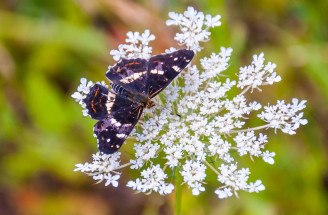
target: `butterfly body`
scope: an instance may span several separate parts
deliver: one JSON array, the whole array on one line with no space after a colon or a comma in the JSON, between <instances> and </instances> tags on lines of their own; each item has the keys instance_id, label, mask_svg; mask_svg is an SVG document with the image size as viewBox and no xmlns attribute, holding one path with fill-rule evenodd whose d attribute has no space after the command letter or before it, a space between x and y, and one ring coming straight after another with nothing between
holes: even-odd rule
<instances>
[{"instance_id":1,"label":"butterfly body","mask_svg":"<svg viewBox=\"0 0 328 215\"><path fill-rule=\"evenodd\" d=\"M168 86L171 82L189 63L192 59L194 55L193 51L187 50L179 50L169 54L163 54L154 56L148 60L142 59L123 59L107 71L106 76L111 82L112 91L99 84L96 84L92 86L86 98L83 100L90 116L98 121L94 127L94 135L96 136L99 150L106 154L111 154L117 151L122 145L140 118L144 108L151 108L156 105L151 99Z\"/></svg>"},{"instance_id":2,"label":"butterfly body","mask_svg":"<svg viewBox=\"0 0 328 215\"><path fill-rule=\"evenodd\" d=\"M149 109L155 106L155 103L146 95L142 93L136 92L131 92L116 84L109 83L114 91L119 94L124 96L131 101L137 103L144 108L148 108Z\"/></svg>"}]
</instances>

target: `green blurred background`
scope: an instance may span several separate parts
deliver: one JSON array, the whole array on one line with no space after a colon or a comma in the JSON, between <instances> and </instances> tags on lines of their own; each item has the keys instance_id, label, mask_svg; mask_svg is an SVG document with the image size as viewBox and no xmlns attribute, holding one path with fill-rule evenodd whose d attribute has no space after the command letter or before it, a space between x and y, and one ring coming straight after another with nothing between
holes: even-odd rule
<instances>
[{"instance_id":1,"label":"green blurred background","mask_svg":"<svg viewBox=\"0 0 328 215\"><path fill-rule=\"evenodd\" d=\"M327 132L328 128L328 0L272 1L255 0L239 1L190 1L140 0L136 1L110 0L1 0L0 5L0 87L0 169L0 214L134 214L173 214L175 194L167 196L136 194L124 186L128 180L134 177L127 168L123 170L119 188L107 187L103 184L95 185L93 180L81 173L72 172L75 164L90 161L92 153L96 152L96 141L92 135L94 120L82 117L81 107L69 96L75 91L81 77L96 81L106 80L104 74L108 65L115 64L108 52L124 42L126 32L150 30L157 38L152 44L154 54L159 54L169 47L177 45L173 39L176 28L164 26L169 11L182 12L190 5L206 14L221 15L222 26L212 30L211 41L205 44L205 49L198 57L219 51L220 46L230 47L234 49L230 68L224 73L235 79L239 67L250 63L253 55L263 51L267 60L277 63L277 72L283 79L279 84L263 88L263 93L255 93L250 97L264 104L280 99L290 102L293 97L308 100L305 116L310 122L292 136L270 132L268 150L276 152L275 165L269 165L258 159L247 164L252 172L251 181L261 178L267 189L259 194L240 193L240 200L234 197L220 201L213 192L218 184L210 182L206 187L207 191L196 197L191 195L191 191L184 186L182 200L182 214L328 214ZM129 156L124 152L123 161L129 161Z\"/></svg>"}]
</instances>

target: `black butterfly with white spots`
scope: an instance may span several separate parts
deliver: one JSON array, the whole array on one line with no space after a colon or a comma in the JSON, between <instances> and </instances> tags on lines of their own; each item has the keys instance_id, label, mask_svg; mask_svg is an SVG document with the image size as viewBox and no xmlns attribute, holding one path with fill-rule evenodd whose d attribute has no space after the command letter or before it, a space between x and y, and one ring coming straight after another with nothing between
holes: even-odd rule
<instances>
[{"instance_id":1,"label":"black butterfly with white spots","mask_svg":"<svg viewBox=\"0 0 328 215\"><path fill-rule=\"evenodd\" d=\"M99 84L94 84L83 101L86 105L87 113L94 119L99 120L94 127L94 133L97 139L99 150L106 154L111 154L117 151L123 144L140 118L144 108L151 108L156 104L150 100L167 87L171 82L190 62L194 55L193 51L184 49L167 54L162 54L151 57L148 61L144 59L123 59L107 71L106 76L111 82L112 91Z\"/></svg>"}]
</instances>

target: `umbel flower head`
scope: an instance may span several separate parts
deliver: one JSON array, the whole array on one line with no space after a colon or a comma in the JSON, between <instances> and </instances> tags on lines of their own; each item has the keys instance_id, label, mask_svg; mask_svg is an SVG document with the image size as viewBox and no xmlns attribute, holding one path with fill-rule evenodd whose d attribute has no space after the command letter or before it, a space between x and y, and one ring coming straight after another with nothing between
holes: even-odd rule
<instances>
[{"instance_id":1,"label":"umbel flower head","mask_svg":"<svg viewBox=\"0 0 328 215\"><path fill-rule=\"evenodd\" d=\"M221 47L218 52L213 52L210 56L199 60L200 65L192 64L181 73L179 77L162 92L161 99L157 98L157 103L163 103L155 107L155 111L145 111L143 119L137 125L140 129L134 130L131 134L136 140L133 146L126 144L122 147L133 147L134 152L128 163L121 164L121 151L108 155L98 152L94 154L92 163L77 164L75 171L81 171L91 176L98 182L106 181L105 185L118 186L118 180L121 174L120 169L127 167L140 173L139 177L131 180L125 185L137 191L146 193L157 192L162 195L171 193L174 189L171 179L178 175L191 190L193 195L198 195L206 190L206 179L209 174L216 174L218 186L215 192L219 198L227 198L233 195L238 196L238 191L257 192L266 189L259 178L253 182L248 181L250 173L249 168L239 166L238 161L240 156L258 157L268 164L274 164L275 153L265 149L268 139L267 135L259 131L271 128L291 135L295 134L300 125L307 125L307 119L302 119L306 101L293 98L291 104L281 100L272 105L263 106L256 101L248 101L244 95L255 91L262 91L260 87L281 81L281 77L275 73L276 64L265 61L264 54L254 55L253 60L249 66L241 67L236 81L225 78L221 75L228 67L233 48ZM199 43L208 41L210 37L209 29L220 25L220 16L205 15L188 6L188 10L181 14L170 12L167 25L178 26L182 32L176 34L175 39L181 44L197 53L202 49ZM121 59L142 58L149 59L152 52L149 42L156 38L147 29L144 33L134 32L127 32L126 44L120 45L117 50L109 52L117 62ZM78 91L71 96L85 108L83 101L93 83L82 78ZM247 120L252 112L257 112L257 117L263 121L261 125L251 128L247 126ZM231 98L226 95L233 88L240 88L240 93ZM170 48L165 52L173 52L175 48ZM86 109L82 114L87 115ZM103 86L107 85L102 81Z\"/></svg>"}]
</instances>

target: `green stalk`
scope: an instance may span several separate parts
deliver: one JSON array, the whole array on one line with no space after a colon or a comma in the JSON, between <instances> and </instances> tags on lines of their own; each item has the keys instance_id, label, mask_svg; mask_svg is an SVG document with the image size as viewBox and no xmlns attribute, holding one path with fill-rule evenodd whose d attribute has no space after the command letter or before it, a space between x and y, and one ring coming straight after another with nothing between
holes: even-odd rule
<instances>
[{"instance_id":1,"label":"green stalk","mask_svg":"<svg viewBox=\"0 0 328 215\"><path fill-rule=\"evenodd\" d=\"M178 168L176 168L176 172L177 171L175 175L176 176L175 187L176 192L175 207L175 215L180 215L181 213L182 194L182 187L181 182L182 184L182 180L181 176L182 177L179 173Z\"/></svg>"}]
</instances>

